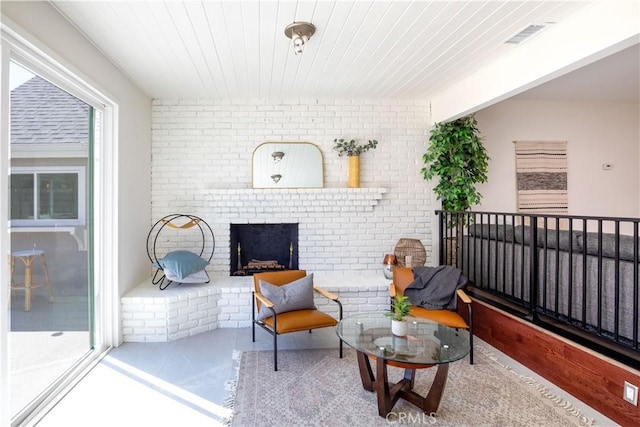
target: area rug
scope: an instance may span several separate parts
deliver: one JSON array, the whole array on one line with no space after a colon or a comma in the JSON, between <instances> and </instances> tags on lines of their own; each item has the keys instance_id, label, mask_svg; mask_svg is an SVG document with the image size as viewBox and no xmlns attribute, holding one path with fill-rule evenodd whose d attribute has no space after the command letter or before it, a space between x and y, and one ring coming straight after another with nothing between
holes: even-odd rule
<instances>
[{"instance_id":1,"label":"area rug","mask_svg":"<svg viewBox=\"0 0 640 427\"><path fill-rule=\"evenodd\" d=\"M438 412L434 415L425 414L412 404L400 400L386 419L378 416L376 394L363 389L360 380L355 351L346 349L343 360L338 357L337 349L280 351L278 355L279 371L273 372L273 355L272 351L244 352L241 357L236 387L228 404L234 409L229 424L236 427L275 426L387 426L391 424L413 425L460 426L576 426L592 425L593 421L585 416L568 402L555 396L547 389L530 378L521 375L499 362L493 354L482 346L475 346L476 364L470 365L466 359L451 364L448 379ZM417 372L415 390L424 396L428 390L435 374L436 369L424 369ZM403 371L397 368L389 368L389 378L393 381L400 379Z\"/></svg>"}]
</instances>

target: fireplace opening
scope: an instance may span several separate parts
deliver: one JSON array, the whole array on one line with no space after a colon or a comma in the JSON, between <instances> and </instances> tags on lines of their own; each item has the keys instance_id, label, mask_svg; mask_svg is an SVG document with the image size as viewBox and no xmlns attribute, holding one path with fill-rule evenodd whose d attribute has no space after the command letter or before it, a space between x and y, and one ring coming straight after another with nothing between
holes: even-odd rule
<instances>
[{"instance_id":1,"label":"fireplace opening","mask_svg":"<svg viewBox=\"0 0 640 427\"><path fill-rule=\"evenodd\" d=\"M230 276L244 276L267 271L293 270L298 269L298 223L283 223L279 224L230 224Z\"/></svg>"}]
</instances>

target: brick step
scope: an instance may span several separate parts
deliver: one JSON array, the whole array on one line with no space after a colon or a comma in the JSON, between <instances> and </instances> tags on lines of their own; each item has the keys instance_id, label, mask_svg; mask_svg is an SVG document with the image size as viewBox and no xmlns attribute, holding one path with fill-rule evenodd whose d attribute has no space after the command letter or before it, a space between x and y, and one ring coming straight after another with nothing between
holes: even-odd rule
<instances>
[{"instance_id":1,"label":"brick step","mask_svg":"<svg viewBox=\"0 0 640 427\"><path fill-rule=\"evenodd\" d=\"M212 275L210 284L192 285L179 285L173 284L163 291L152 285L149 277L121 298L122 309L123 337L125 342L167 342L209 331L218 328L230 328L247 327L251 325L251 292L253 285L253 277L232 277L220 275ZM314 272L314 284L328 291L338 295L342 303L345 316L361 311L387 310L389 306L388 288L389 280L384 278L381 268L378 274L366 273ZM317 307L337 317L338 313L337 305L316 294L315 300Z\"/></svg>"}]
</instances>

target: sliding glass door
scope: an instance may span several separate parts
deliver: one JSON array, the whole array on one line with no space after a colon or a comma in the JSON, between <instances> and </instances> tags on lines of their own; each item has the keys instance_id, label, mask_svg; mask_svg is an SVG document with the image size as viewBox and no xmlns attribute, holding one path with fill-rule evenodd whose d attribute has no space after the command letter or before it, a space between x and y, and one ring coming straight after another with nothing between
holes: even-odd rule
<instances>
[{"instance_id":1,"label":"sliding glass door","mask_svg":"<svg viewBox=\"0 0 640 427\"><path fill-rule=\"evenodd\" d=\"M25 66L13 61L10 65L10 113L8 213L10 238L10 253L7 261L10 267L10 326L8 336L9 347L10 403L11 416L14 421L24 419L64 377L94 346L92 329L94 324L93 297L92 205L92 146L102 115L89 105Z\"/></svg>"}]
</instances>

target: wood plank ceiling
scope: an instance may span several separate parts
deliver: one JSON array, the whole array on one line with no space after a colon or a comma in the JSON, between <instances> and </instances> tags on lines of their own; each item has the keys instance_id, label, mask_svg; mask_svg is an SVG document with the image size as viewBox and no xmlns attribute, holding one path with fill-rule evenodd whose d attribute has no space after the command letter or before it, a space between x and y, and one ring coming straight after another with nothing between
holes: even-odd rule
<instances>
[{"instance_id":1,"label":"wood plank ceiling","mask_svg":"<svg viewBox=\"0 0 640 427\"><path fill-rule=\"evenodd\" d=\"M244 98L316 98L427 99L499 57L519 48L503 42L531 24L554 22L558 25L591 4L593 1L346 1L273 0L267 1L174 1L94 2L51 1L53 5L100 49L142 90L151 98L204 98L221 99ZM309 40L302 55L294 55L290 40L284 34L284 27L295 21L307 21L316 25L316 34Z\"/></svg>"}]
</instances>

